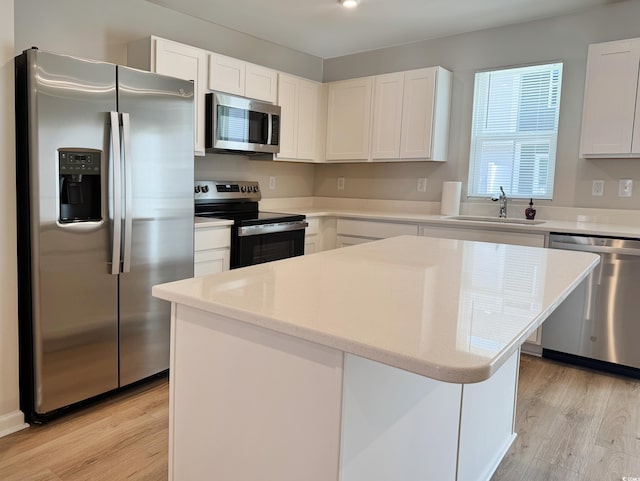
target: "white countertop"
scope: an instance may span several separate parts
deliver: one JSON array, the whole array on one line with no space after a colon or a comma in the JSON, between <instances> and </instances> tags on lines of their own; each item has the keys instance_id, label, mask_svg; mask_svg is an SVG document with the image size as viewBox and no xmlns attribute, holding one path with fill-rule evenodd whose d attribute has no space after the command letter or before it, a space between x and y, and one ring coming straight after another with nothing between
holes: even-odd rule
<instances>
[{"instance_id":1,"label":"white countertop","mask_svg":"<svg viewBox=\"0 0 640 481\"><path fill-rule=\"evenodd\" d=\"M200 228L219 227L231 226L234 222L233 220L225 219L221 219L206 217L194 216L194 225L196 229Z\"/></svg>"},{"instance_id":2,"label":"white countertop","mask_svg":"<svg viewBox=\"0 0 640 481\"><path fill-rule=\"evenodd\" d=\"M489 378L545 319L599 261L594 254L498 244L407 236L375 242L223 272L219 274L153 286L154 296L277 331L443 381L459 383L477 382Z\"/></svg>"},{"instance_id":3,"label":"white countertop","mask_svg":"<svg viewBox=\"0 0 640 481\"><path fill-rule=\"evenodd\" d=\"M451 227L545 234L552 232L635 238L640 239L640 211L600 209L556 208L540 207L536 220L542 220L541 224L518 224L451 219L450 217L431 213L439 210L438 204L414 202L347 199L330 199L327 205L308 204L308 200L294 199L290 200L286 199L264 199L260 205L261 210L305 215L310 218L317 217L345 217L366 220L424 224ZM195 216L195 228L201 228L232 225L232 221ZM524 209L515 207L510 212L518 212ZM470 204L471 208L477 210L478 205ZM429 211L422 214L420 210ZM488 213L485 208L482 213Z\"/></svg>"},{"instance_id":4,"label":"white countertop","mask_svg":"<svg viewBox=\"0 0 640 481\"><path fill-rule=\"evenodd\" d=\"M469 228L547 234L551 232L620 237L640 238L640 225L608 223L603 222L558 220L535 218L544 222L539 224L517 223L507 223L453 219L449 216L445 216L433 214L423 214L359 210L325 209L293 207L285 210L286 212L304 214L309 217L320 217L327 216L357 218L365 220L374 220L396 222L410 222L437 225L449 227Z\"/></svg>"}]
</instances>

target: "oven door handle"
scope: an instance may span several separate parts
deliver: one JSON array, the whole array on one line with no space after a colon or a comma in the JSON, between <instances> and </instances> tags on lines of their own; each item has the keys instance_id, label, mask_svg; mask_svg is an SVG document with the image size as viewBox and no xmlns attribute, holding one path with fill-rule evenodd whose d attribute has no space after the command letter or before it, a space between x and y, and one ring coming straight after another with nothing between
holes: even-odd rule
<instances>
[{"instance_id":1,"label":"oven door handle","mask_svg":"<svg viewBox=\"0 0 640 481\"><path fill-rule=\"evenodd\" d=\"M303 230L308 226L308 221L293 221L291 222L286 222L255 225L239 227L237 234L239 237L243 237L292 231Z\"/></svg>"}]
</instances>

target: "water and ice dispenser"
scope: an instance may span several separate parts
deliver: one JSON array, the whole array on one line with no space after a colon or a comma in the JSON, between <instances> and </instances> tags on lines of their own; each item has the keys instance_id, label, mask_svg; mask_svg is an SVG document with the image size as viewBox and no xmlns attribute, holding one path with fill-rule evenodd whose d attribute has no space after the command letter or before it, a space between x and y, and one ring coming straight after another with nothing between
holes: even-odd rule
<instances>
[{"instance_id":1,"label":"water and ice dispenser","mask_svg":"<svg viewBox=\"0 0 640 481\"><path fill-rule=\"evenodd\" d=\"M74 149L58 149L59 165L59 222L64 223L102 221L102 211L101 207L102 197L101 167L102 151L93 149Z\"/></svg>"}]
</instances>

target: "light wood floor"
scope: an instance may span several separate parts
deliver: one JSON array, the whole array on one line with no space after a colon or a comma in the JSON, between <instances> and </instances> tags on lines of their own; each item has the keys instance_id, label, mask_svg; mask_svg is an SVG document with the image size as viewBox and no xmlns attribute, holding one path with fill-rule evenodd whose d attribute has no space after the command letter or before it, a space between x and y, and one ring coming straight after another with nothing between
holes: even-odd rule
<instances>
[{"instance_id":1,"label":"light wood floor","mask_svg":"<svg viewBox=\"0 0 640 481\"><path fill-rule=\"evenodd\" d=\"M601 374L524 355L521 362L520 382L516 426L518 437L491 481L620 481L625 477L640 477L640 381ZM42 426L36 426L0 439L0 481L75 481L102 480L107 481L136 480L163 481L167 479L168 387L167 380L158 380Z\"/></svg>"},{"instance_id":2,"label":"light wood floor","mask_svg":"<svg viewBox=\"0 0 640 481\"><path fill-rule=\"evenodd\" d=\"M529 356L522 356L521 362L516 421L517 438L493 477L492 481L619 481L627 477L640 479L640 381L631 379L606 375Z\"/></svg>"},{"instance_id":3,"label":"light wood floor","mask_svg":"<svg viewBox=\"0 0 640 481\"><path fill-rule=\"evenodd\" d=\"M120 481L130 480L155 481L166 480L168 476L167 460L168 434L168 379L157 379L77 412L72 413L43 425L36 425L0 439L0 481Z\"/></svg>"}]
</instances>

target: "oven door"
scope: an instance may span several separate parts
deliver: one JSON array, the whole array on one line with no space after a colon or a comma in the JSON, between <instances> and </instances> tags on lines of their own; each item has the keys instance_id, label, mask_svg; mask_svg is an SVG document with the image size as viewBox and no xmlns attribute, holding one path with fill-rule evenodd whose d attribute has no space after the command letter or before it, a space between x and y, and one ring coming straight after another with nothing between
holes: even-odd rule
<instances>
[{"instance_id":1,"label":"oven door","mask_svg":"<svg viewBox=\"0 0 640 481\"><path fill-rule=\"evenodd\" d=\"M232 248L231 269L268 262L301 255L304 255L305 231L308 224L305 220L300 221L255 225L238 227L235 233Z\"/></svg>"}]
</instances>

